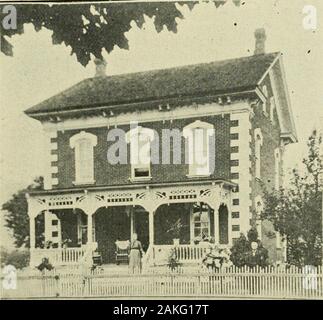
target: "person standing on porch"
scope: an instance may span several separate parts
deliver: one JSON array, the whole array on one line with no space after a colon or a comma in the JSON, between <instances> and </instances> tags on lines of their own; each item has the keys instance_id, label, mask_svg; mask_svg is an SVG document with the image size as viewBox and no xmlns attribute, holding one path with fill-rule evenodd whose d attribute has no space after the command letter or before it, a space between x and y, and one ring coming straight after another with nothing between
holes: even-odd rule
<instances>
[{"instance_id":1,"label":"person standing on porch","mask_svg":"<svg viewBox=\"0 0 323 320\"><path fill-rule=\"evenodd\" d=\"M144 253L141 242L138 239L137 233L133 233L133 238L130 245L129 264L129 273L135 274L136 273L141 273L142 264L141 260Z\"/></svg>"}]
</instances>

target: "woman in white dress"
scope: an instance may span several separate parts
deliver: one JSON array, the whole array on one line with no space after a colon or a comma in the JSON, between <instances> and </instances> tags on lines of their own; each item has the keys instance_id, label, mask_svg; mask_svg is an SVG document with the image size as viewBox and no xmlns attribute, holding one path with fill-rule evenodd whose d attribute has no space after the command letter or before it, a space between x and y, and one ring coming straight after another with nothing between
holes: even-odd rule
<instances>
[{"instance_id":1,"label":"woman in white dress","mask_svg":"<svg viewBox=\"0 0 323 320\"><path fill-rule=\"evenodd\" d=\"M144 253L141 242L138 239L137 233L133 233L133 238L130 245L129 264L129 273L141 273L142 264L141 260Z\"/></svg>"}]
</instances>

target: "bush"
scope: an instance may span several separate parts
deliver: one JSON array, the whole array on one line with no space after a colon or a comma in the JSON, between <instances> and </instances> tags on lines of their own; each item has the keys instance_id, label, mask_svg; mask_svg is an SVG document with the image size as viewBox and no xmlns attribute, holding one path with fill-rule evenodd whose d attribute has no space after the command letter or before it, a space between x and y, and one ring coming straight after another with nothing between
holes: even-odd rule
<instances>
[{"instance_id":1,"label":"bush","mask_svg":"<svg viewBox=\"0 0 323 320\"><path fill-rule=\"evenodd\" d=\"M250 249L250 244L245 235L241 233L240 237L238 238L234 244L231 249L231 254L230 258L231 260L234 265L240 267L245 265L246 263L246 253L251 250Z\"/></svg>"},{"instance_id":2,"label":"bush","mask_svg":"<svg viewBox=\"0 0 323 320\"><path fill-rule=\"evenodd\" d=\"M17 269L21 269L26 267L29 265L30 255L28 250L14 250L14 251L2 253L1 256L1 264L6 265L12 265Z\"/></svg>"},{"instance_id":3,"label":"bush","mask_svg":"<svg viewBox=\"0 0 323 320\"><path fill-rule=\"evenodd\" d=\"M8 252L5 248L1 246L0 249L0 255L1 269L5 264L6 259L7 261Z\"/></svg>"}]
</instances>

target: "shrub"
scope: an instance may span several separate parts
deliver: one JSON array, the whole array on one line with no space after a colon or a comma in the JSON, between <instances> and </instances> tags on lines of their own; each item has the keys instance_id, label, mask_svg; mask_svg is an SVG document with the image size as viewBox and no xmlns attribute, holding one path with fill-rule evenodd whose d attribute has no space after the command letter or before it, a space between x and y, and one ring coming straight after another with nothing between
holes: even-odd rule
<instances>
[{"instance_id":1,"label":"shrub","mask_svg":"<svg viewBox=\"0 0 323 320\"><path fill-rule=\"evenodd\" d=\"M29 265L30 255L28 250L13 250L15 251L8 252L4 260L1 259L1 263L5 265L12 265L17 269L21 269L26 267Z\"/></svg>"}]
</instances>

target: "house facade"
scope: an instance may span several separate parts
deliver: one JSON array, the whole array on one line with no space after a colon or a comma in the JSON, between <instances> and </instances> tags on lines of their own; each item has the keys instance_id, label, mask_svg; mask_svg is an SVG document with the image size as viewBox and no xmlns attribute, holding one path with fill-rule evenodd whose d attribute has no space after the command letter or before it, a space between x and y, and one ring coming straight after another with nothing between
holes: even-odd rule
<instances>
[{"instance_id":1,"label":"house facade","mask_svg":"<svg viewBox=\"0 0 323 320\"><path fill-rule=\"evenodd\" d=\"M184 257L196 258L203 242L210 238L219 246L230 247L241 232L246 234L252 226L256 226L265 247L269 249L271 260L282 259L282 245L269 222L260 220L263 186L278 189L282 182L283 153L286 145L297 141L281 53L264 53L264 32L256 31L256 48L254 56L175 68L112 76L105 76L105 63L96 59L96 75L27 110L26 114L42 123L47 142L47 171L44 190L28 194L28 207L30 222L31 264L36 264L43 255L59 263L77 263L88 245L95 243L105 263L115 263L115 241L131 239L133 233L137 233L150 260L155 258L177 238ZM40 231L51 248L44 248L36 236ZM37 230L37 220L41 216L45 219L44 230Z\"/></svg>"}]
</instances>

